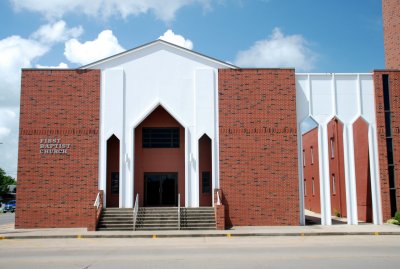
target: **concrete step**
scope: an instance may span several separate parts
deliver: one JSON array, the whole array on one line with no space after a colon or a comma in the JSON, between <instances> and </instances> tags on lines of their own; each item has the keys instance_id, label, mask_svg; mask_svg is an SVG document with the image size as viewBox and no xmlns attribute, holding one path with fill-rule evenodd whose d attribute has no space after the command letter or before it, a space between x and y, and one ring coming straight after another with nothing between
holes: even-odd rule
<instances>
[{"instance_id":1,"label":"concrete step","mask_svg":"<svg viewBox=\"0 0 400 269\"><path fill-rule=\"evenodd\" d=\"M157 207L149 208L145 208L140 208L136 220L136 230L178 230L178 207ZM180 212L181 230L212 230L216 228L214 208L210 207L201 207L199 208L181 208ZM133 209L106 208L108 209L103 209L101 218L98 224L98 230L106 230L110 231L125 230L133 230Z\"/></svg>"},{"instance_id":2,"label":"concrete step","mask_svg":"<svg viewBox=\"0 0 400 269\"><path fill-rule=\"evenodd\" d=\"M118 225L114 224L112 225L102 225L98 226L98 230L103 229L107 229L124 230L133 230L133 224L129 225L124 225L120 224Z\"/></svg>"},{"instance_id":3,"label":"concrete step","mask_svg":"<svg viewBox=\"0 0 400 269\"><path fill-rule=\"evenodd\" d=\"M97 230L100 231L131 231L133 230L132 227L128 228L115 227L109 228L111 227L104 228L106 227L98 227Z\"/></svg>"},{"instance_id":4,"label":"concrete step","mask_svg":"<svg viewBox=\"0 0 400 269\"><path fill-rule=\"evenodd\" d=\"M97 230L106 231L133 230L133 208L104 208L102 212L100 219L97 226Z\"/></svg>"}]
</instances>

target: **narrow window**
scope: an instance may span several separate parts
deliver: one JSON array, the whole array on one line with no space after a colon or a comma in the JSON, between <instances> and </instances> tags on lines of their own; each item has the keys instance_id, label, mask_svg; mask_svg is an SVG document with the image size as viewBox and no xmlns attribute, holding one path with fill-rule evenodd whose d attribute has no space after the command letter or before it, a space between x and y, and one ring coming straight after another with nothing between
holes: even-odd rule
<instances>
[{"instance_id":1,"label":"narrow window","mask_svg":"<svg viewBox=\"0 0 400 269\"><path fill-rule=\"evenodd\" d=\"M142 128L142 144L143 148L179 148L180 141L179 132L179 128Z\"/></svg>"},{"instance_id":2,"label":"narrow window","mask_svg":"<svg viewBox=\"0 0 400 269\"><path fill-rule=\"evenodd\" d=\"M307 194L307 182L305 178L304 180L304 195L306 198Z\"/></svg>"},{"instance_id":3,"label":"narrow window","mask_svg":"<svg viewBox=\"0 0 400 269\"><path fill-rule=\"evenodd\" d=\"M303 167L307 166L306 165L306 157L305 150L303 150Z\"/></svg>"},{"instance_id":4,"label":"narrow window","mask_svg":"<svg viewBox=\"0 0 400 269\"><path fill-rule=\"evenodd\" d=\"M336 195L336 185L335 174L332 174L332 194L335 195Z\"/></svg>"},{"instance_id":5,"label":"narrow window","mask_svg":"<svg viewBox=\"0 0 400 269\"><path fill-rule=\"evenodd\" d=\"M387 158L389 174L389 185L390 195L391 215L393 216L397 210L396 195L396 188L395 167L393 146L392 129L391 105L390 92L390 83L388 74L383 74L382 77L384 104L386 135Z\"/></svg>"},{"instance_id":6,"label":"narrow window","mask_svg":"<svg viewBox=\"0 0 400 269\"><path fill-rule=\"evenodd\" d=\"M314 197L315 193L315 186L314 177L312 177L312 194Z\"/></svg>"},{"instance_id":7,"label":"narrow window","mask_svg":"<svg viewBox=\"0 0 400 269\"><path fill-rule=\"evenodd\" d=\"M202 172L202 193L211 193L211 179L210 172Z\"/></svg>"},{"instance_id":8,"label":"narrow window","mask_svg":"<svg viewBox=\"0 0 400 269\"><path fill-rule=\"evenodd\" d=\"M334 145L335 147L334 142L334 138L330 138L330 142L331 152L331 158L334 158L335 156L335 154Z\"/></svg>"},{"instance_id":9,"label":"narrow window","mask_svg":"<svg viewBox=\"0 0 400 269\"><path fill-rule=\"evenodd\" d=\"M311 156L311 164L314 164L314 158L313 151L313 147L310 148Z\"/></svg>"}]
</instances>

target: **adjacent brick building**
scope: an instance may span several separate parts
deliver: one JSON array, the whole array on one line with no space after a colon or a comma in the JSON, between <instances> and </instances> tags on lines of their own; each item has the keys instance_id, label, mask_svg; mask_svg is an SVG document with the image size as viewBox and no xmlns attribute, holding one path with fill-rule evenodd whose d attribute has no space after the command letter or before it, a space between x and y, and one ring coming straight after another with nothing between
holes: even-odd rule
<instances>
[{"instance_id":1,"label":"adjacent brick building","mask_svg":"<svg viewBox=\"0 0 400 269\"><path fill-rule=\"evenodd\" d=\"M386 68L389 69L400 69L400 14L400 0L382 0L383 21L384 33L385 58Z\"/></svg>"}]
</instances>

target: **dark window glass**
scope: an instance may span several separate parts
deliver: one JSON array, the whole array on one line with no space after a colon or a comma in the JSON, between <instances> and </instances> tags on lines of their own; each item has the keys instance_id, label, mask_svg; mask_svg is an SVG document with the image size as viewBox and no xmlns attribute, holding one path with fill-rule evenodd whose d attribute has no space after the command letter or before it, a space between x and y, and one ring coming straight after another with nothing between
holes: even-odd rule
<instances>
[{"instance_id":1,"label":"dark window glass","mask_svg":"<svg viewBox=\"0 0 400 269\"><path fill-rule=\"evenodd\" d=\"M202 193L211 193L211 179L210 172L202 172Z\"/></svg>"},{"instance_id":2,"label":"dark window glass","mask_svg":"<svg viewBox=\"0 0 400 269\"><path fill-rule=\"evenodd\" d=\"M111 193L114 194L119 194L119 172L112 172L111 175Z\"/></svg>"},{"instance_id":3,"label":"dark window glass","mask_svg":"<svg viewBox=\"0 0 400 269\"><path fill-rule=\"evenodd\" d=\"M394 164L393 161L393 145L392 138L388 138L386 139L387 147L387 155L388 163L389 165Z\"/></svg>"},{"instance_id":4,"label":"dark window glass","mask_svg":"<svg viewBox=\"0 0 400 269\"><path fill-rule=\"evenodd\" d=\"M393 165L389 165L388 167L389 181L389 186L390 188L394 188L395 186L395 174L394 167Z\"/></svg>"},{"instance_id":5,"label":"dark window glass","mask_svg":"<svg viewBox=\"0 0 400 269\"><path fill-rule=\"evenodd\" d=\"M384 110L386 111L390 111L390 100L389 83L389 76L387 75L382 75L383 88L384 102Z\"/></svg>"},{"instance_id":6,"label":"dark window glass","mask_svg":"<svg viewBox=\"0 0 400 269\"><path fill-rule=\"evenodd\" d=\"M391 112L387 111L385 113L385 125L386 137L390 137L392 136L391 119Z\"/></svg>"},{"instance_id":7,"label":"dark window glass","mask_svg":"<svg viewBox=\"0 0 400 269\"><path fill-rule=\"evenodd\" d=\"M397 211L396 198L396 189L392 188L394 189L390 189L390 194L391 210L391 215L394 216Z\"/></svg>"},{"instance_id":8,"label":"dark window glass","mask_svg":"<svg viewBox=\"0 0 400 269\"><path fill-rule=\"evenodd\" d=\"M179 128L142 128L142 142L143 148L179 148L180 143Z\"/></svg>"}]
</instances>

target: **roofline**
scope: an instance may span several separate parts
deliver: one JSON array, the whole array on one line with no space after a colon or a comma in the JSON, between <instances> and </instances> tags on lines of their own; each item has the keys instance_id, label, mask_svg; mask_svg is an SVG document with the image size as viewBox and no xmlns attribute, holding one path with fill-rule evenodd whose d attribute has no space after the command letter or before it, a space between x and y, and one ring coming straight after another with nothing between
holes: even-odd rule
<instances>
[{"instance_id":1,"label":"roofline","mask_svg":"<svg viewBox=\"0 0 400 269\"><path fill-rule=\"evenodd\" d=\"M191 50L185 48L171 43L160 39L158 39L140 46L127 50L117 54L111 56L94 62L80 67L76 69L86 69L93 68L93 66L115 59L119 58L125 55L133 52L139 50L143 49L152 45L156 43L162 43L169 46L183 51L191 53L211 61L224 65L228 68L238 69L239 67L236 66L222 61L212 57L207 56L198 52Z\"/></svg>"},{"instance_id":2,"label":"roofline","mask_svg":"<svg viewBox=\"0 0 400 269\"><path fill-rule=\"evenodd\" d=\"M349 75L347 76L362 75L373 75L373 73L364 73L366 72L360 73L353 73L355 72L347 73L339 73L331 72L333 73L326 72L328 73L295 73L295 75L303 75L320 76L327 76L335 75L342 76Z\"/></svg>"}]
</instances>

